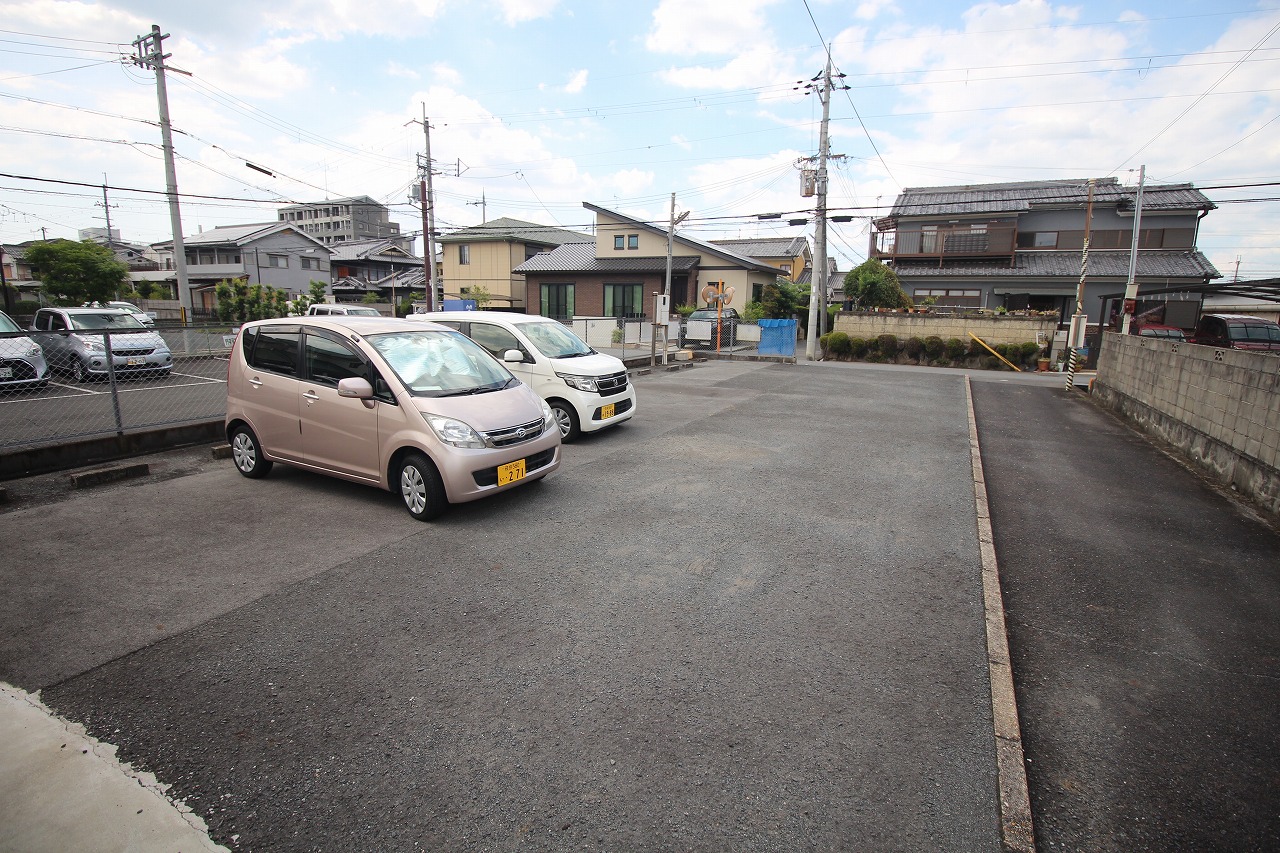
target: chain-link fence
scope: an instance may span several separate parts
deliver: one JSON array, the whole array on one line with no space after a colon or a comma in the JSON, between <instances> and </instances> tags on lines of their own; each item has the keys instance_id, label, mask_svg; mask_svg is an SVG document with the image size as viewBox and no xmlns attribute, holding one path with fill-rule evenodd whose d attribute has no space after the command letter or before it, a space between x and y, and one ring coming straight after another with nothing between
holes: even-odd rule
<instances>
[{"instance_id":1,"label":"chain-link fence","mask_svg":"<svg viewBox=\"0 0 1280 853\"><path fill-rule=\"evenodd\" d=\"M229 326L210 326L89 333L28 331L0 333L0 453L58 444L80 439L124 434L131 431L219 419L225 414L227 357L235 334Z\"/></svg>"}]
</instances>

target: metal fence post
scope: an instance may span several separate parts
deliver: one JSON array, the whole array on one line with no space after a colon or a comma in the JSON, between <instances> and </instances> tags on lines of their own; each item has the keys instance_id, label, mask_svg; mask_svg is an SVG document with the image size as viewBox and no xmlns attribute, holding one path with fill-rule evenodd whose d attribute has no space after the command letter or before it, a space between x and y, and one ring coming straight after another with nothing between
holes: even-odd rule
<instances>
[{"instance_id":1,"label":"metal fence post","mask_svg":"<svg viewBox=\"0 0 1280 853\"><path fill-rule=\"evenodd\" d=\"M111 333L105 329L103 334L106 364L110 386L113 411L117 434L122 437L124 433L122 415L120 407L116 375L114 369L114 354L111 339Z\"/></svg>"}]
</instances>

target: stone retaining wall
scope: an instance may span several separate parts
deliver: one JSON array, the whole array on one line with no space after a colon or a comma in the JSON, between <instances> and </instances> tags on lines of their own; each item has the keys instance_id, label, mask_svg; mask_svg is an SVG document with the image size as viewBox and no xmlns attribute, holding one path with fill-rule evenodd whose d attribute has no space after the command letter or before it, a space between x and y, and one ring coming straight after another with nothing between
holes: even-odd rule
<instances>
[{"instance_id":1,"label":"stone retaining wall","mask_svg":"<svg viewBox=\"0 0 1280 853\"><path fill-rule=\"evenodd\" d=\"M1145 431L1177 447L1198 467L1256 501L1269 512L1280 515L1280 357L1106 332L1093 391L1094 399Z\"/></svg>"},{"instance_id":2,"label":"stone retaining wall","mask_svg":"<svg viewBox=\"0 0 1280 853\"><path fill-rule=\"evenodd\" d=\"M918 314L863 312L839 312L835 318L832 330L847 333L850 337L873 338L883 334L892 334L903 340L914 337L960 338L968 342L970 332L990 345L1035 342L1048 346L1059 324L1057 316L1030 316Z\"/></svg>"}]
</instances>

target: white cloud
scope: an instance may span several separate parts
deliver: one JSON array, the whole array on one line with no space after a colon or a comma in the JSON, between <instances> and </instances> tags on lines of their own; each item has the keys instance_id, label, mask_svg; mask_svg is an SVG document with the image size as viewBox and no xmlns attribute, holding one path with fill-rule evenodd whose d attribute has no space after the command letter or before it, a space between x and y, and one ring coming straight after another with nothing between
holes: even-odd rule
<instances>
[{"instance_id":1,"label":"white cloud","mask_svg":"<svg viewBox=\"0 0 1280 853\"><path fill-rule=\"evenodd\" d=\"M764 14L766 8L778 4L780 0L663 0L653 12L653 25L644 43L651 51L687 55L702 53L722 55L733 55L753 46L776 46L773 30Z\"/></svg>"},{"instance_id":2,"label":"white cloud","mask_svg":"<svg viewBox=\"0 0 1280 853\"><path fill-rule=\"evenodd\" d=\"M387 75L389 76L416 80L420 78L420 73L393 60L387 62L385 67Z\"/></svg>"},{"instance_id":3,"label":"white cloud","mask_svg":"<svg viewBox=\"0 0 1280 853\"><path fill-rule=\"evenodd\" d=\"M565 93L576 94L580 93L585 89L588 78L588 72L585 68L574 73L564 88Z\"/></svg>"},{"instance_id":4,"label":"white cloud","mask_svg":"<svg viewBox=\"0 0 1280 853\"><path fill-rule=\"evenodd\" d=\"M505 23L510 26L520 23L550 16L559 4L559 0L496 0L501 9Z\"/></svg>"},{"instance_id":5,"label":"white cloud","mask_svg":"<svg viewBox=\"0 0 1280 853\"><path fill-rule=\"evenodd\" d=\"M635 169L624 169L613 173L604 179L604 183L617 194L624 196L636 196L649 189L653 185L655 174L651 171Z\"/></svg>"}]
</instances>

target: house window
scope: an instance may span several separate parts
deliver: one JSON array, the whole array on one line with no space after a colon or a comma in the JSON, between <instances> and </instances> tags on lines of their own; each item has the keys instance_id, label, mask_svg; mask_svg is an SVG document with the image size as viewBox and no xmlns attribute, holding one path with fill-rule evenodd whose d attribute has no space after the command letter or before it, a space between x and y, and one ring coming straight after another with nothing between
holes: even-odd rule
<instances>
[{"instance_id":1,"label":"house window","mask_svg":"<svg viewBox=\"0 0 1280 853\"><path fill-rule=\"evenodd\" d=\"M625 239L624 235L615 235L614 240L614 250L623 250L625 245Z\"/></svg>"},{"instance_id":2,"label":"house window","mask_svg":"<svg viewBox=\"0 0 1280 853\"><path fill-rule=\"evenodd\" d=\"M627 246L628 250L638 250L639 246L638 239L638 234L627 235Z\"/></svg>"},{"instance_id":3,"label":"house window","mask_svg":"<svg viewBox=\"0 0 1280 853\"><path fill-rule=\"evenodd\" d=\"M642 295L642 284L606 284L604 290L604 315L614 317L632 317L643 316Z\"/></svg>"},{"instance_id":4,"label":"house window","mask_svg":"<svg viewBox=\"0 0 1280 853\"><path fill-rule=\"evenodd\" d=\"M574 314L574 288L572 284L541 284L541 296L540 313L544 316L553 318L565 322L571 320Z\"/></svg>"},{"instance_id":5,"label":"house window","mask_svg":"<svg viewBox=\"0 0 1280 853\"><path fill-rule=\"evenodd\" d=\"M1058 231L1050 232L1023 232L1018 234L1017 246L1022 249L1031 248L1053 249L1058 247Z\"/></svg>"},{"instance_id":6,"label":"house window","mask_svg":"<svg viewBox=\"0 0 1280 853\"><path fill-rule=\"evenodd\" d=\"M913 301L918 303L931 297L935 300L934 304L940 307L981 307L981 291L976 289L915 288L913 292Z\"/></svg>"},{"instance_id":7,"label":"house window","mask_svg":"<svg viewBox=\"0 0 1280 853\"><path fill-rule=\"evenodd\" d=\"M305 270L314 270L319 269L318 260L307 257L303 257L300 259L301 263L301 268Z\"/></svg>"},{"instance_id":8,"label":"house window","mask_svg":"<svg viewBox=\"0 0 1280 853\"><path fill-rule=\"evenodd\" d=\"M792 268L791 264L785 263L780 265L781 271L789 276L791 272Z\"/></svg>"},{"instance_id":9,"label":"house window","mask_svg":"<svg viewBox=\"0 0 1280 853\"><path fill-rule=\"evenodd\" d=\"M267 266L279 269L288 269L289 265L289 255L267 255Z\"/></svg>"},{"instance_id":10,"label":"house window","mask_svg":"<svg viewBox=\"0 0 1280 853\"><path fill-rule=\"evenodd\" d=\"M470 256L469 245L463 244L458 246L458 261L460 265L470 265Z\"/></svg>"}]
</instances>

